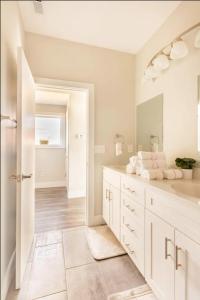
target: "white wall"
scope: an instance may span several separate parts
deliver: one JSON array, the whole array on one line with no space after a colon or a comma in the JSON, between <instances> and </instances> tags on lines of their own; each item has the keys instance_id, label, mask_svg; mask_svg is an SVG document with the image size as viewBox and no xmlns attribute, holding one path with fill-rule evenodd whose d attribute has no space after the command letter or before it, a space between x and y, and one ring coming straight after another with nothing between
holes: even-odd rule
<instances>
[{"instance_id":1,"label":"white wall","mask_svg":"<svg viewBox=\"0 0 200 300\"><path fill-rule=\"evenodd\" d=\"M79 92L77 91L72 93L70 98L69 115L69 146L68 144L69 150L69 164L68 183L69 181L68 190L68 197L82 197L86 196L86 140L87 136L86 127L86 116L87 94L84 92ZM83 135L80 139L78 136L79 134Z\"/></svg>"},{"instance_id":2,"label":"white wall","mask_svg":"<svg viewBox=\"0 0 200 300\"><path fill-rule=\"evenodd\" d=\"M129 144L133 143L134 127L134 56L126 53L94 47L39 35L28 33L26 35L26 52L30 66L34 76L41 77L58 79L92 83L95 85L95 145L106 145L106 150L105 154L95 154L95 212L96 216L101 215L102 199L102 164L115 164L126 163L129 155L126 149L122 156L116 158L114 154L114 134L119 133L124 135L125 142Z\"/></svg>"},{"instance_id":3,"label":"white wall","mask_svg":"<svg viewBox=\"0 0 200 300\"><path fill-rule=\"evenodd\" d=\"M169 43L178 35L195 24L200 21L200 2L196 1L183 1L180 5L157 32L148 42L140 52L136 55L136 68L135 97L137 104L141 103L163 92L164 97L163 144L169 162L173 163L176 156L186 156L199 158L197 151L197 77L200 73L200 50L193 47L189 38L188 43L190 47L190 52L188 56L181 60L172 62L170 68L154 82L150 82L143 84L141 82L145 68L149 61L155 53Z\"/></svg>"},{"instance_id":4,"label":"white wall","mask_svg":"<svg viewBox=\"0 0 200 300\"><path fill-rule=\"evenodd\" d=\"M35 161L35 174L36 188L42 188L60 186L66 186L65 167L65 148L42 148L41 146L37 147L36 145L35 152L36 150ZM66 106L60 105L54 105L36 104L36 114L63 114L65 119ZM64 135L65 137L65 132Z\"/></svg>"},{"instance_id":5,"label":"white wall","mask_svg":"<svg viewBox=\"0 0 200 300\"><path fill-rule=\"evenodd\" d=\"M15 238L16 228L16 182L12 180L9 180L9 176L16 173L16 129L9 128L10 123L5 121L1 122L1 289L1 299L3 300L7 291L14 265L15 250L16 236ZM8 115L16 119L17 84L17 47L23 45L24 35L19 14L17 3L16 1L1 1L1 115Z\"/></svg>"}]
</instances>

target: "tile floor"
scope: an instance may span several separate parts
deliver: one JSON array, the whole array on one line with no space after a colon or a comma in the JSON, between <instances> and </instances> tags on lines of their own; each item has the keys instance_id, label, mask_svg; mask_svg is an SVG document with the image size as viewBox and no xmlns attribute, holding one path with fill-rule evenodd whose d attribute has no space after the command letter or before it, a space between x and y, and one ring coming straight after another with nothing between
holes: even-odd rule
<instances>
[{"instance_id":1,"label":"tile floor","mask_svg":"<svg viewBox=\"0 0 200 300\"><path fill-rule=\"evenodd\" d=\"M86 227L78 227L71 229L36 234L35 242L29 260L22 287L19 291L14 290L13 286L11 287L6 300L30 300L34 299L47 300L106 300L108 295L136 287L145 283L144 279L130 259L127 255L101 261L95 261L91 255L85 235Z\"/></svg>"}]
</instances>

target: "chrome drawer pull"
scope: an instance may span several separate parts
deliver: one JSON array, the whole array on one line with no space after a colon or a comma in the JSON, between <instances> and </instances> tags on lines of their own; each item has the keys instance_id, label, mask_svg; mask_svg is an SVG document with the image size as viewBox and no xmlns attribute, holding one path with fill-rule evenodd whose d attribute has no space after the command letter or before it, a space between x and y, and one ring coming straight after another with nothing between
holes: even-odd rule
<instances>
[{"instance_id":1,"label":"chrome drawer pull","mask_svg":"<svg viewBox=\"0 0 200 300\"><path fill-rule=\"evenodd\" d=\"M181 247L176 246L175 255L175 267L177 271L179 267L182 266L178 261L179 260L178 256L178 252L183 249L179 248Z\"/></svg>"},{"instance_id":2,"label":"chrome drawer pull","mask_svg":"<svg viewBox=\"0 0 200 300\"><path fill-rule=\"evenodd\" d=\"M123 185L124 189L125 189L131 192L131 193L135 193L135 191L128 187L127 188L125 184Z\"/></svg>"},{"instance_id":3,"label":"chrome drawer pull","mask_svg":"<svg viewBox=\"0 0 200 300\"><path fill-rule=\"evenodd\" d=\"M132 212L134 212L136 210L132 208L131 209L130 205L125 205L126 209L127 208Z\"/></svg>"},{"instance_id":4,"label":"chrome drawer pull","mask_svg":"<svg viewBox=\"0 0 200 300\"><path fill-rule=\"evenodd\" d=\"M166 259L172 255L168 254L168 242L172 241L168 238L165 238L165 259L168 260Z\"/></svg>"},{"instance_id":5,"label":"chrome drawer pull","mask_svg":"<svg viewBox=\"0 0 200 300\"><path fill-rule=\"evenodd\" d=\"M136 231L130 227L130 224L125 224L126 227L132 232Z\"/></svg>"},{"instance_id":6,"label":"chrome drawer pull","mask_svg":"<svg viewBox=\"0 0 200 300\"><path fill-rule=\"evenodd\" d=\"M126 248L127 247L131 254L134 254L134 251L130 249L130 244L126 243L125 244Z\"/></svg>"}]
</instances>

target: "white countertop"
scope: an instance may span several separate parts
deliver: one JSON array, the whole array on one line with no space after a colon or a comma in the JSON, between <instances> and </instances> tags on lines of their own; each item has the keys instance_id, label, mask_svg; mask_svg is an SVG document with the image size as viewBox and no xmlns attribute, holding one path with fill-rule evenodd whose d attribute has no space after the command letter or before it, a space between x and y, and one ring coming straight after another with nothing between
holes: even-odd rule
<instances>
[{"instance_id":1,"label":"white countertop","mask_svg":"<svg viewBox=\"0 0 200 300\"><path fill-rule=\"evenodd\" d=\"M196 206L197 209L200 209L200 198L194 197L181 192L176 190L173 187L173 185L179 183L186 184L185 187L188 183L191 187L191 184L195 186L196 185L200 186L200 180L195 179L189 180L180 179L174 180L166 180L168 179L160 180L149 180L142 178L142 177L135 174L127 174L126 171L126 166L121 165L119 166L112 166L106 165L105 168L108 168L123 175L133 178L138 181L145 184L145 185L157 188L169 194L173 194L177 198L185 200L190 201L191 204Z\"/></svg>"}]
</instances>

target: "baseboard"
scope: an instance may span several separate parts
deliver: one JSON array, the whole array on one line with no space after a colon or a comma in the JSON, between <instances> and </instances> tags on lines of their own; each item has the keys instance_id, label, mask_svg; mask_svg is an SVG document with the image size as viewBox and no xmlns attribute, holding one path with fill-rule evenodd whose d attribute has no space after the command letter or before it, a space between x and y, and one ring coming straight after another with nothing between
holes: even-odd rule
<instances>
[{"instance_id":1,"label":"baseboard","mask_svg":"<svg viewBox=\"0 0 200 300\"><path fill-rule=\"evenodd\" d=\"M102 216L103 215L97 215L93 217L92 226L102 225L106 223L105 222Z\"/></svg>"},{"instance_id":2,"label":"baseboard","mask_svg":"<svg viewBox=\"0 0 200 300\"><path fill-rule=\"evenodd\" d=\"M5 276L4 277L1 289L1 300L5 300L11 283L14 277L15 271L15 263L16 251L13 252L8 265Z\"/></svg>"},{"instance_id":3,"label":"baseboard","mask_svg":"<svg viewBox=\"0 0 200 300\"><path fill-rule=\"evenodd\" d=\"M64 187L66 186L66 182L64 181L50 181L48 182L36 182L36 188L42 188L57 187Z\"/></svg>"},{"instance_id":4,"label":"baseboard","mask_svg":"<svg viewBox=\"0 0 200 300\"><path fill-rule=\"evenodd\" d=\"M86 197L86 193L87 192L83 191L79 190L81 191L68 191L68 197L69 199L74 198L79 198Z\"/></svg>"}]
</instances>

